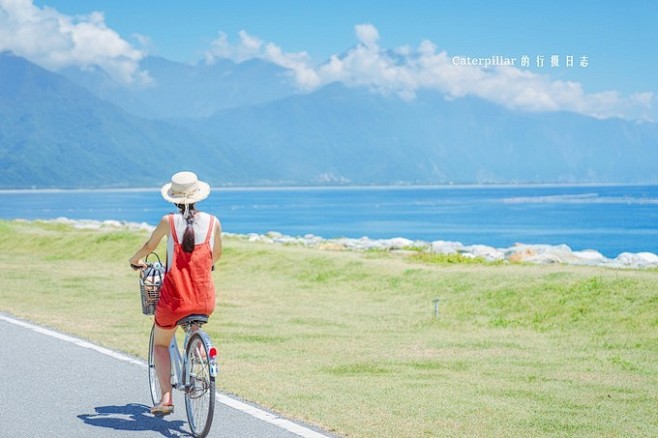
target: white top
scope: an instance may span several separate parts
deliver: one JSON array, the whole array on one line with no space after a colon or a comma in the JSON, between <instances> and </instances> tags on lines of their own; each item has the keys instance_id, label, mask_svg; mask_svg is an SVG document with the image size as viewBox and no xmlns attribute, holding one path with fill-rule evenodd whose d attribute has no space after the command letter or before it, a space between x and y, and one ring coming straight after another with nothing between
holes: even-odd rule
<instances>
[{"instance_id":1,"label":"white top","mask_svg":"<svg viewBox=\"0 0 658 438\"><path fill-rule=\"evenodd\" d=\"M196 212L193 227L195 235L195 245L203 243L206 237L210 223L211 215L204 212ZM187 226L185 219L181 213L175 213L173 218L178 240L178 242L182 244L183 236ZM167 243L167 256L168 264L167 271L173 263L173 254L174 240L170 231ZM214 248L215 230L213 226L209 241L211 252Z\"/></svg>"}]
</instances>

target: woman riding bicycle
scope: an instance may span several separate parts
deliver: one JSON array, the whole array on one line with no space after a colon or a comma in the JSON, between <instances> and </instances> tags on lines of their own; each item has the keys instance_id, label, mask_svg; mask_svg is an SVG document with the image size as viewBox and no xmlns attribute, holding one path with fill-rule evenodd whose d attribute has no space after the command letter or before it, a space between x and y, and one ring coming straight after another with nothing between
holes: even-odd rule
<instances>
[{"instance_id":1,"label":"woman riding bicycle","mask_svg":"<svg viewBox=\"0 0 658 438\"><path fill-rule=\"evenodd\" d=\"M208 184L199 180L193 172L180 172L173 175L170 182L162 186L161 193L166 201L174 203L178 208L178 213L163 216L148 240L129 260L132 267L144 268L148 265L141 259L155 250L164 236L168 235L167 248L167 272L164 279L155 313L154 351L155 367L162 392L160 402L150 410L152 414L165 415L173 413L172 390L170 379L171 363L168 348L177 328L176 322L191 314L201 314L210 315L215 309L215 290L211 274L214 263L220 259L222 253L221 224L215 216L196 210L195 204L209 196L210 188Z\"/></svg>"}]
</instances>

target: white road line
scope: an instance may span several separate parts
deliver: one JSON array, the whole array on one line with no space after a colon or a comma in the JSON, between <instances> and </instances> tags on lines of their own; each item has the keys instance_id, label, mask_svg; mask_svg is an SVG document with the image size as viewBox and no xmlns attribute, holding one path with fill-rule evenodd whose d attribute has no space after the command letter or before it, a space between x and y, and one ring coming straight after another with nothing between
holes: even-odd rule
<instances>
[{"instance_id":1,"label":"white road line","mask_svg":"<svg viewBox=\"0 0 658 438\"><path fill-rule=\"evenodd\" d=\"M251 405L235 399L223 394L216 392L216 401L260 420L274 425L297 435L303 438L329 438L328 436L303 426ZM0 314L0 319L14 325L29 329L42 334L85 348L95 351L107 356L145 368L147 368L147 364L144 362L117 352L69 335L64 334Z\"/></svg>"}]
</instances>

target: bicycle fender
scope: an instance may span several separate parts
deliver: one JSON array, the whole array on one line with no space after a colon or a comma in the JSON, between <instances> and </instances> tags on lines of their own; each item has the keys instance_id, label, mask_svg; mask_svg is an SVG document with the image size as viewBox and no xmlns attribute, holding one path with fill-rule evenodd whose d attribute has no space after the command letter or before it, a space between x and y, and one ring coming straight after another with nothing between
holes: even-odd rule
<instances>
[{"instance_id":1,"label":"bicycle fender","mask_svg":"<svg viewBox=\"0 0 658 438\"><path fill-rule=\"evenodd\" d=\"M216 377L219 372L219 366L215 358L211 358L209 361L209 372L212 377ZM207 351L211 351L212 345L209 335L205 331L199 330L198 333L205 345Z\"/></svg>"}]
</instances>

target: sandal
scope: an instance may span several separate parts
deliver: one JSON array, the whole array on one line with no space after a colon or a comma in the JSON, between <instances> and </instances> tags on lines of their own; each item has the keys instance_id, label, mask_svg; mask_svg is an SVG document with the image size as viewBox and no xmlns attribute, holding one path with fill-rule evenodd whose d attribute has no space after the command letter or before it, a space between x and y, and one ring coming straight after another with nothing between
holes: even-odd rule
<instances>
[{"instance_id":1,"label":"sandal","mask_svg":"<svg viewBox=\"0 0 658 438\"><path fill-rule=\"evenodd\" d=\"M152 415L159 416L163 416L171 414L174 412L174 406L171 404L166 405L160 404L159 405L153 406L150 411Z\"/></svg>"}]
</instances>

